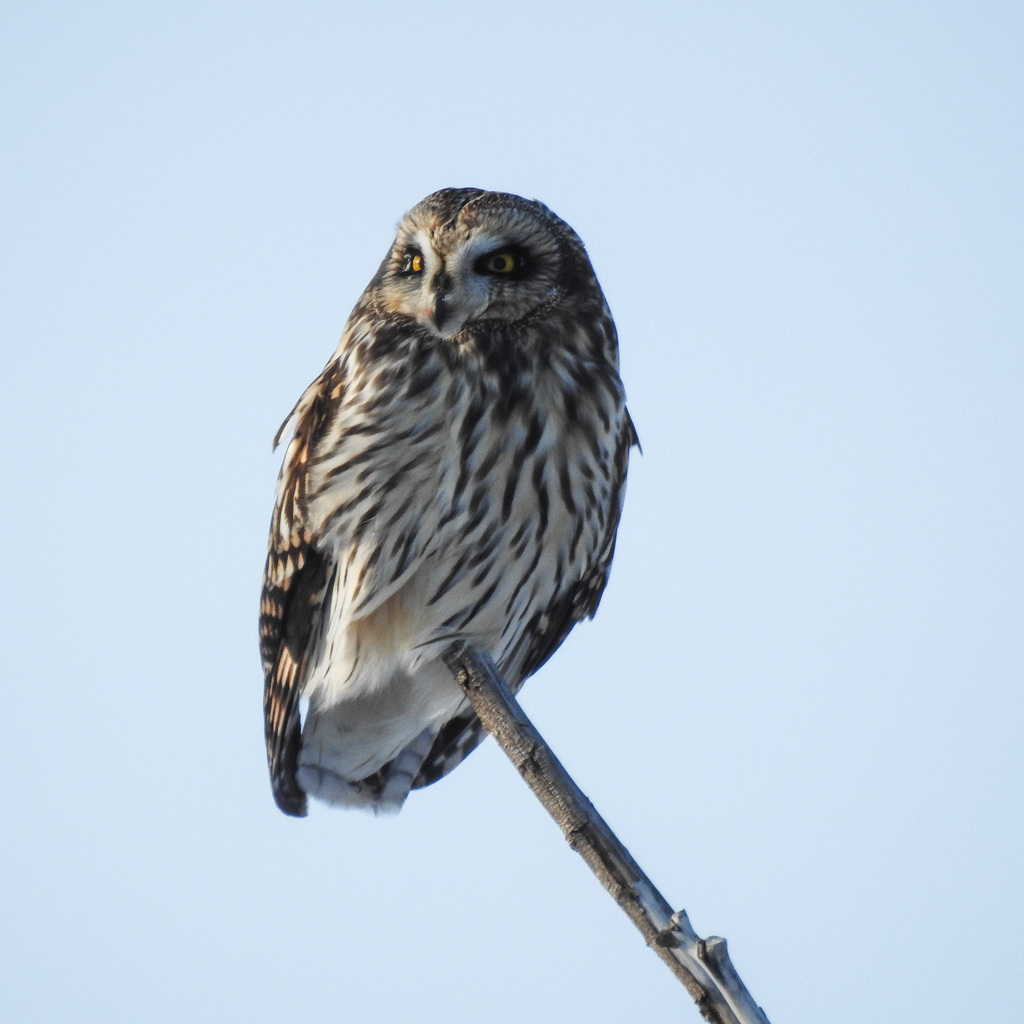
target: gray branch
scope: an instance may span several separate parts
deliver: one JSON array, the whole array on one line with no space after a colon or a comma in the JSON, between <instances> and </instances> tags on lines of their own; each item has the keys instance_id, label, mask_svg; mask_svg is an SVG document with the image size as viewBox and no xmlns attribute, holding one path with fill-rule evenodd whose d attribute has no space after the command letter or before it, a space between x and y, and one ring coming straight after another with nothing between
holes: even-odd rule
<instances>
[{"instance_id":1,"label":"gray branch","mask_svg":"<svg viewBox=\"0 0 1024 1024\"><path fill-rule=\"evenodd\" d=\"M446 651L444 660L466 694L486 729L495 739L562 830L570 846L580 854L652 948L686 988L704 1019L715 1024L769 1024L766 1015L756 1004L732 966L723 937L700 938L693 929L684 911L674 912L562 766L523 711L489 656L459 642Z\"/></svg>"}]
</instances>

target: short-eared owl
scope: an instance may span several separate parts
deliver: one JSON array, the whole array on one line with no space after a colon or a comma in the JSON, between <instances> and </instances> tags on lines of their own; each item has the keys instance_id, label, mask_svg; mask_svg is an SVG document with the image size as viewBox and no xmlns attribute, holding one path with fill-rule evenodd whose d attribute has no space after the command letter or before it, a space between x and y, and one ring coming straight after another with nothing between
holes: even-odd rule
<instances>
[{"instance_id":1,"label":"short-eared owl","mask_svg":"<svg viewBox=\"0 0 1024 1024\"><path fill-rule=\"evenodd\" d=\"M265 732L273 792L281 811L303 816L308 795L336 804L398 811L411 789L431 784L455 767L482 739L482 726L440 656L454 642L462 639L489 653L514 691L552 655L578 620L595 613L609 572L621 508L629 449L637 440L624 403L613 321L583 245L574 231L541 203L502 193L465 188L440 190L424 199L401 221L395 242L351 314L334 357L301 397L277 436L292 428L279 480L261 602L261 649L265 675Z\"/></svg>"}]
</instances>

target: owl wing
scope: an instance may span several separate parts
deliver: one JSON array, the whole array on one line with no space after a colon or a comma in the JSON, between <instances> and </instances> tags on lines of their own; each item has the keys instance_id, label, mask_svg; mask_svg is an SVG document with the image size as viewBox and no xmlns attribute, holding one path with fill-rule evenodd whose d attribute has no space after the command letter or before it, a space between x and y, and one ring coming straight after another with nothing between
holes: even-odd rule
<instances>
[{"instance_id":1,"label":"owl wing","mask_svg":"<svg viewBox=\"0 0 1024 1024\"><path fill-rule=\"evenodd\" d=\"M319 638L335 569L331 557L317 548L305 518L307 471L312 448L343 389L336 367L331 366L307 389L275 437L275 446L290 423L295 425L279 478L277 499L273 513L260 607L260 643L265 678L264 701L265 734L272 791L281 811L294 816L306 815L307 797L295 779L301 736L299 701L311 654Z\"/></svg>"},{"instance_id":2,"label":"owl wing","mask_svg":"<svg viewBox=\"0 0 1024 1024\"><path fill-rule=\"evenodd\" d=\"M530 638L522 672L522 682L536 672L558 649L578 622L595 614L606 585L613 556L624 494L624 488L630 448L639 445L639 439L629 414L625 411L625 418L617 443L609 514L604 536L591 567L573 587L559 594L546 610L537 614L525 633ZM413 788L420 788L437 781L457 766L485 738L486 732L471 706L448 721L439 733L413 784Z\"/></svg>"}]
</instances>

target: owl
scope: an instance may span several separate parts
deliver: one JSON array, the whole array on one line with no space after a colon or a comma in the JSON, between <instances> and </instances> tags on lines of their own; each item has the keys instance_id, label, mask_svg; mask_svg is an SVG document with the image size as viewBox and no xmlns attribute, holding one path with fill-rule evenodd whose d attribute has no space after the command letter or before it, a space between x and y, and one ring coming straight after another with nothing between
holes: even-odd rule
<instances>
[{"instance_id":1,"label":"owl","mask_svg":"<svg viewBox=\"0 0 1024 1024\"><path fill-rule=\"evenodd\" d=\"M629 450L637 441L619 376L616 329L583 244L573 230L540 202L474 188L448 188L426 197L400 222L396 239L351 314L337 349L318 378L304 391L274 441L291 431L278 481L260 609L266 743L273 795L283 813L302 817L309 796L337 805L397 812L412 789L432 784L453 769L484 737L482 726L441 656L457 640L488 653L514 691L553 654L579 619L594 615L606 584L620 518Z\"/></svg>"}]
</instances>

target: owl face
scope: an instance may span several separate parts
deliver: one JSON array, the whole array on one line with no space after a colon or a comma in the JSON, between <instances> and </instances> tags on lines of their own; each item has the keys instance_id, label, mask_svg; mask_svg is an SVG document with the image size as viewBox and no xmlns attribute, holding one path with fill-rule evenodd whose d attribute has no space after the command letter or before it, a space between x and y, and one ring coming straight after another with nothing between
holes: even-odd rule
<instances>
[{"instance_id":1,"label":"owl face","mask_svg":"<svg viewBox=\"0 0 1024 1024\"><path fill-rule=\"evenodd\" d=\"M469 189L447 189L425 198L402 221L392 248L370 287L376 304L387 311L410 317L424 330L443 339L453 339L464 327L481 321L516 322L557 303L579 271L582 244L569 227L541 204L508 194Z\"/></svg>"}]
</instances>

